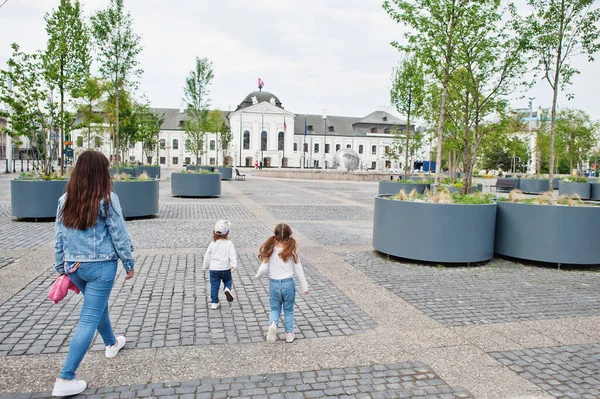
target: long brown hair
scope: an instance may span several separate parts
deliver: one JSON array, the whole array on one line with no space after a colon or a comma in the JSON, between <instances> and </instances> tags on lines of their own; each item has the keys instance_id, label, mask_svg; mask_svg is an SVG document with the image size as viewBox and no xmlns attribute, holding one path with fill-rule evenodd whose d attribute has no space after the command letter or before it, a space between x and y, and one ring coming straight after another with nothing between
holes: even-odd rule
<instances>
[{"instance_id":1,"label":"long brown hair","mask_svg":"<svg viewBox=\"0 0 600 399\"><path fill-rule=\"evenodd\" d=\"M72 172L71 177L66 187L67 198L61 212L62 222L66 227L82 230L92 227L94 225L99 209L100 201L104 199L104 204L108 213L108 207L111 203L110 199L111 189L111 177L109 171L109 162L105 155L97 151L85 151L79 157Z\"/></svg>"},{"instance_id":2,"label":"long brown hair","mask_svg":"<svg viewBox=\"0 0 600 399\"><path fill-rule=\"evenodd\" d=\"M278 224L274 230L274 235L268 238L263 244L260 249L259 255L259 259L264 262L267 262L272 254L276 244L282 243L285 244L283 250L279 253L279 257L286 263L291 257L296 264L298 261L298 256L296 250L297 246L296 241L292 236L292 231L289 225L285 224Z\"/></svg>"},{"instance_id":3,"label":"long brown hair","mask_svg":"<svg viewBox=\"0 0 600 399\"><path fill-rule=\"evenodd\" d=\"M228 236L229 232L223 235L219 232L213 231L213 241L215 242L220 239L228 239Z\"/></svg>"}]
</instances>

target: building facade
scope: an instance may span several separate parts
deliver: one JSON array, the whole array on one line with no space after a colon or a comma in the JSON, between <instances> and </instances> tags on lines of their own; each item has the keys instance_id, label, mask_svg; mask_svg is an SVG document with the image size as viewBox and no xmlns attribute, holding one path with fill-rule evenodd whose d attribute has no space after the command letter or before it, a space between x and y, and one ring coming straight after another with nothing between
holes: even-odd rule
<instances>
[{"instance_id":1,"label":"building facade","mask_svg":"<svg viewBox=\"0 0 600 399\"><path fill-rule=\"evenodd\" d=\"M167 108L155 108L151 110L165 118L160 130L158 150L150 157L144 156L140 142L131 148L129 155L131 161L155 162L167 167L177 167L189 164L245 166L253 166L257 163L273 168L287 167L300 168L331 168L335 152L343 148L352 148L359 154L362 170L403 169L404 155L395 158L389 152L392 147L394 129L399 129L403 137L407 129L406 122L384 111L375 111L364 117L352 117L306 114L298 114L285 109L277 96L265 91L254 91L246 96L234 111L222 112L233 136L228 148L223 149L217 133L206 133L204 151L199 160L184 148L186 136L184 126L187 116L183 109ZM76 130L73 134L74 143L84 133ZM110 152L110 146L106 142L99 150Z\"/></svg>"}]
</instances>

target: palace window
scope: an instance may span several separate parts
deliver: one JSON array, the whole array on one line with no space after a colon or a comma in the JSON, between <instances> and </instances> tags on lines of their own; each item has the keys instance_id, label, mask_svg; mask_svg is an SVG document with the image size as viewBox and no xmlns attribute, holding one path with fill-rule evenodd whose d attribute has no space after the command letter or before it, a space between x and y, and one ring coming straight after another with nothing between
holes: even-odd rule
<instances>
[{"instance_id":1,"label":"palace window","mask_svg":"<svg viewBox=\"0 0 600 399\"><path fill-rule=\"evenodd\" d=\"M266 130L261 133L261 149L262 151L266 151L267 149L267 138L268 138Z\"/></svg>"},{"instance_id":2,"label":"palace window","mask_svg":"<svg viewBox=\"0 0 600 399\"><path fill-rule=\"evenodd\" d=\"M359 154L363 154L363 148L364 150L363 146L364 147L363 145L359 145Z\"/></svg>"},{"instance_id":3,"label":"palace window","mask_svg":"<svg viewBox=\"0 0 600 399\"><path fill-rule=\"evenodd\" d=\"M178 163L178 157L173 157L172 159L172 163L173 165L177 165Z\"/></svg>"},{"instance_id":4,"label":"palace window","mask_svg":"<svg viewBox=\"0 0 600 399\"><path fill-rule=\"evenodd\" d=\"M209 146L210 146L210 150L213 151L215 150L215 140L211 140Z\"/></svg>"},{"instance_id":5,"label":"palace window","mask_svg":"<svg viewBox=\"0 0 600 399\"><path fill-rule=\"evenodd\" d=\"M178 150L178 139L173 139L172 142L172 148L176 150L177 148Z\"/></svg>"},{"instance_id":6,"label":"palace window","mask_svg":"<svg viewBox=\"0 0 600 399\"><path fill-rule=\"evenodd\" d=\"M246 150L250 149L250 133L247 129L243 134L243 149Z\"/></svg>"},{"instance_id":7,"label":"palace window","mask_svg":"<svg viewBox=\"0 0 600 399\"><path fill-rule=\"evenodd\" d=\"M319 153L319 145L320 144L316 143L314 145L314 153Z\"/></svg>"},{"instance_id":8,"label":"palace window","mask_svg":"<svg viewBox=\"0 0 600 399\"><path fill-rule=\"evenodd\" d=\"M335 126L331 125L329 126L328 127L328 131L330 132L334 132L335 130L334 131L334 127Z\"/></svg>"},{"instance_id":9,"label":"palace window","mask_svg":"<svg viewBox=\"0 0 600 399\"><path fill-rule=\"evenodd\" d=\"M341 146L340 144L336 144L336 152L340 150Z\"/></svg>"},{"instance_id":10,"label":"palace window","mask_svg":"<svg viewBox=\"0 0 600 399\"><path fill-rule=\"evenodd\" d=\"M296 152L298 151L298 143L294 143L293 147L293 151Z\"/></svg>"},{"instance_id":11,"label":"palace window","mask_svg":"<svg viewBox=\"0 0 600 399\"><path fill-rule=\"evenodd\" d=\"M284 149L284 132L279 132L278 135L278 151L283 151Z\"/></svg>"},{"instance_id":12,"label":"palace window","mask_svg":"<svg viewBox=\"0 0 600 399\"><path fill-rule=\"evenodd\" d=\"M377 147L378 146L374 145L372 147L372 153L374 156L377 152Z\"/></svg>"},{"instance_id":13,"label":"palace window","mask_svg":"<svg viewBox=\"0 0 600 399\"><path fill-rule=\"evenodd\" d=\"M330 144L325 144L325 153L330 153Z\"/></svg>"},{"instance_id":14,"label":"palace window","mask_svg":"<svg viewBox=\"0 0 600 399\"><path fill-rule=\"evenodd\" d=\"M377 128L376 127L372 127L371 129L371 133L377 133Z\"/></svg>"}]
</instances>

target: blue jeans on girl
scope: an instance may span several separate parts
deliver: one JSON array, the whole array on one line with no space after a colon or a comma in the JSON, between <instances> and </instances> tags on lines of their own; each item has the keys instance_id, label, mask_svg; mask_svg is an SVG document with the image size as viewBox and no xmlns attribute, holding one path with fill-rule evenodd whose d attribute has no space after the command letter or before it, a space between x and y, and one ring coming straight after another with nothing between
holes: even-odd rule
<instances>
[{"instance_id":1,"label":"blue jeans on girl","mask_svg":"<svg viewBox=\"0 0 600 399\"><path fill-rule=\"evenodd\" d=\"M232 277L231 270L210 270L211 298L211 303L215 304L219 303L218 294L221 282L223 282L224 288L229 288L231 291L232 285Z\"/></svg>"},{"instance_id":2,"label":"blue jeans on girl","mask_svg":"<svg viewBox=\"0 0 600 399\"><path fill-rule=\"evenodd\" d=\"M284 315L285 329L285 333L293 333L294 327L294 307L296 291L295 282L293 278L286 278L288 279L278 280L271 279L269 286L270 311L269 324L276 323L277 325L283 308Z\"/></svg>"},{"instance_id":3,"label":"blue jeans on girl","mask_svg":"<svg viewBox=\"0 0 600 399\"><path fill-rule=\"evenodd\" d=\"M78 325L70 343L69 352L59 378L72 381L75 377L75 373L90 345L97 329L105 345L110 346L115 345L116 341L109 317L108 302L115 279L117 268L117 260L98 262L81 262L79 268L68 274L71 280L81 291L84 298ZM73 266L75 262L68 262L67 273Z\"/></svg>"}]
</instances>

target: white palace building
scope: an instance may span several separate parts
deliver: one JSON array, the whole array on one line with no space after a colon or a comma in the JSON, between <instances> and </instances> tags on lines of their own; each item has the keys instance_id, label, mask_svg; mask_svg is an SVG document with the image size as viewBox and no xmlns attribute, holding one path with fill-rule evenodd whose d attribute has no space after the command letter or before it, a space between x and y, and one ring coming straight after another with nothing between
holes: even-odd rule
<instances>
[{"instance_id":1,"label":"white palace building","mask_svg":"<svg viewBox=\"0 0 600 399\"><path fill-rule=\"evenodd\" d=\"M213 133L206 133L206 151L201 157L200 164L213 165L254 166L255 162L262 163L263 167L331 168L334 153L343 148L352 148L359 154L362 168L381 170L389 168L401 169L405 155L400 156L400 161L395 161L385 154L393 142L392 129L396 128L406 132L406 122L384 111L376 111L364 117L350 117L304 114L297 114L285 109L277 96L265 91L254 91L245 97L235 110L223 112L229 125L233 138L224 156L222 148L217 148L217 135ZM185 132L182 126L187 117L183 110L177 109L153 108L153 112L165 117L160 131L159 162L163 167L175 167L196 163L193 155L185 150ZM139 142L131 149L130 160L149 162L143 156L141 145ZM74 131L74 140L84 132ZM156 154L151 161L156 163ZM415 129L413 124L411 131Z\"/></svg>"}]
</instances>

